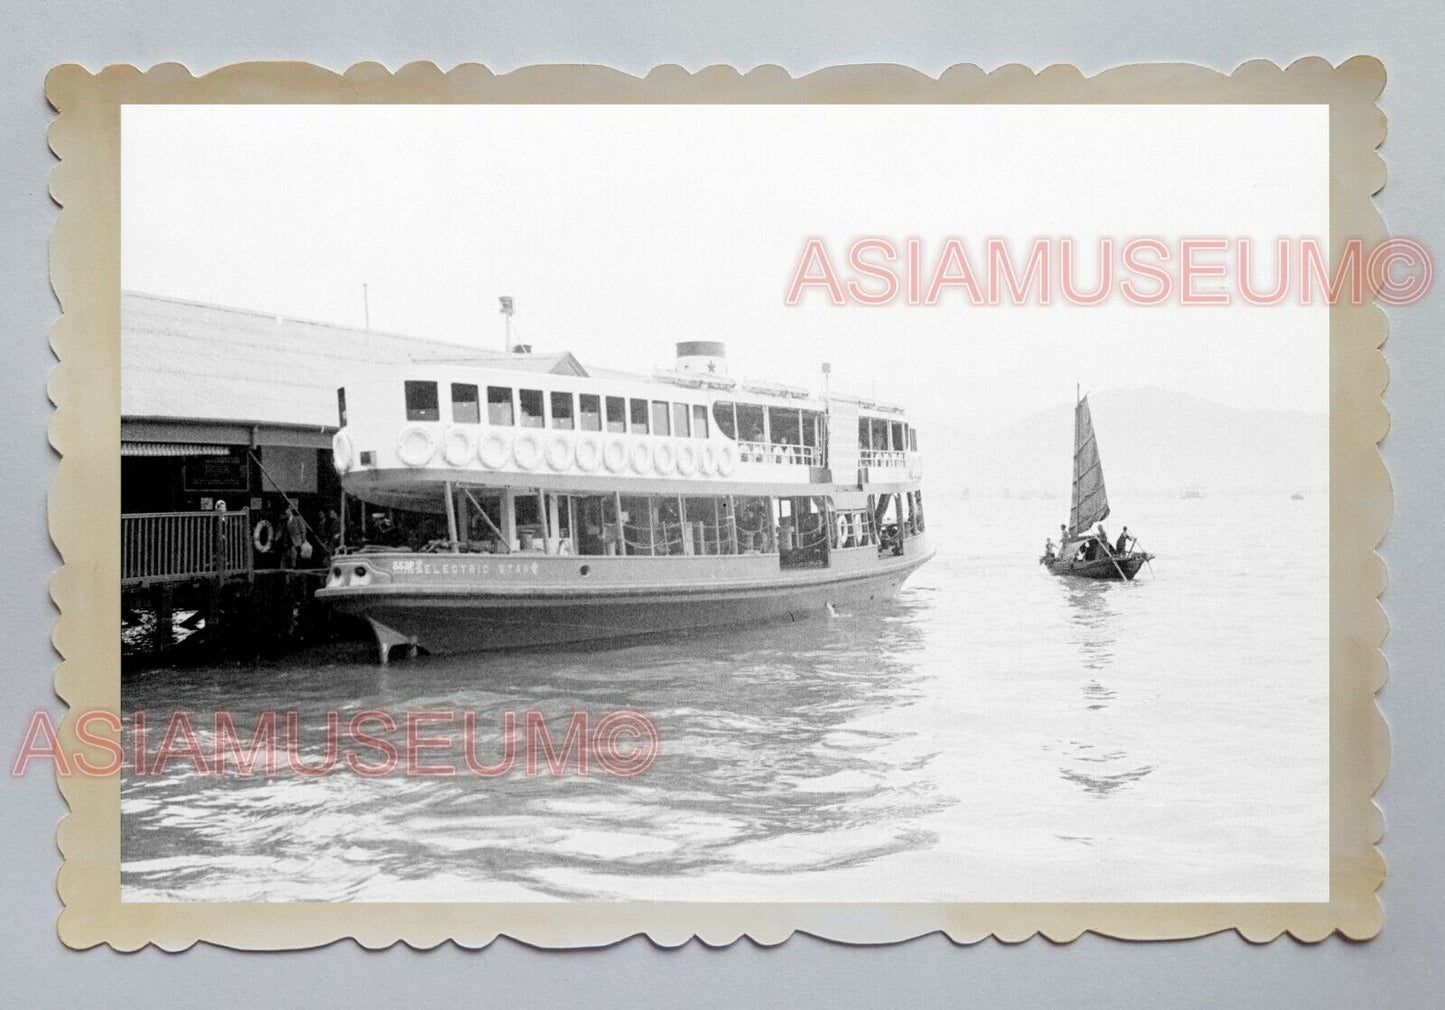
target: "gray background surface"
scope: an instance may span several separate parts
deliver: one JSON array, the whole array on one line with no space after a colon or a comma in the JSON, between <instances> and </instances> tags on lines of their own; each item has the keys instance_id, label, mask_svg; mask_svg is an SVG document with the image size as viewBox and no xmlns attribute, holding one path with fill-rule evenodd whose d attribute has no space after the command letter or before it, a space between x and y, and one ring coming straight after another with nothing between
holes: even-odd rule
<instances>
[{"instance_id":1,"label":"gray background surface","mask_svg":"<svg viewBox=\"0 0 1445 1010\"><path fill-rule=\"evenodd\" d=\"M43 587L58 561L47 539L43 490L55 460L44 435L50 409L43 383L53 361L45 335L58 310L46 279L46 246L57 212L46 191L53 160L43 140L52 113L42 95L43 74L53 64L182 61L197 73L244 59L301 58L340 69L358 60L484 62L497 71L542 62L594 62L641 74L656 64L778 63L797 75L836 62L900 62L936 74L952 63L1075 63L1088 73L1133 60L1186 60L1228 70L1244 60L1375 54L1388 68L1388 185L1378 202L1390 229L1445 252L1441 212L1444 19L1433 0L1396 4L1309 3L1049 4L1026 0L986 5L811 3L601 5L311 2L0 2L0 143L0 291L5 436L0 443L0 482L5 530L0 739L8 765L33 710L60 708L52 692L51 605ZM638 938L602 951L551 954L503 940L481 954L459 950L366 952L348 941L314 952L262 955L199 947L184 955L69 952L55 940L55 825L65 810L47 769L0 786L5 911L0 917L0 1003L295 1005L315 999L365 1005L438 1000L530 1005L571 1000L608 1005L764 1005L820 1002L1117 1005L1430 1005L1441 1001L1441 750L1441 623L1442 359L1438 290L1419 306L1391 312L1389 407L1394 427L1383 448L1397 494L1395 528L1381 551L1390 567L1391 681L1380 700L1393 732L1394 768L1379 798L1386 814L1386 929L1374 942L1250 945L1231 934L1185 943L1142 945L1085 937L1074 943L958 946L936 936L889 948L850 948L801 937L769 950L745 941L718 952L695 944L669 952Z\"/></svg>"}]
</instances>

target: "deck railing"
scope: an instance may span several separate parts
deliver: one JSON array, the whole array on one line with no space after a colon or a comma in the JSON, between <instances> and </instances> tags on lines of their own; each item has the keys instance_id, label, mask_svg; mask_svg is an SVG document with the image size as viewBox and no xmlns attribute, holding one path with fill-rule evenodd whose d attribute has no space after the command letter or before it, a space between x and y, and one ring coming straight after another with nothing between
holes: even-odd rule
<instances>
[{"instance_id":1,"label":"deck railing","mask_svg":"<svg viewBox=\"0 0 1445 1010\"><path fill-rule=\"evenodd\" d=\"M902 466L906 465L906 453L901 450L871 449L860 449L860 461L863 466L869 467Z\"/></svg>"},{"instance_id":2,"label":"deck railing","mask_svg":"<svg viewBox=\"0 0 1445 1010\"><path fill-rule=\"evenodd\" d=\"M121 515L121 575L123 585L248 575L253 571L252 541L248 510L231 512L135 513Z\"/></svg>"},{"instance_id":3,"label":"deck railing","mask_svg":"<svg viewBox=\"0 0 1445 1010\"><path fill-rule=\"evenodd\" d=\"M772 443L752 441L739 441L738 444L741 461L767 463L782 465L821 466L821 453L818 447L783 443Z\"/></svg>"}]
</instances>

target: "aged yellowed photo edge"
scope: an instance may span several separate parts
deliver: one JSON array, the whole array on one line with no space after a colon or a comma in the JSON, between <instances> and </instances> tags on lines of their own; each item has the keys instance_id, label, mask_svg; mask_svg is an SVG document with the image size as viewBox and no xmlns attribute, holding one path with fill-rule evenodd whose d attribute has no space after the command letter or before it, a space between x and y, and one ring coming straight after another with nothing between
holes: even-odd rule
<instances>
[{"instance_id":1,"label":"aged yellowed photo edge","mask_svg":"<svg viewBox=\"0 0 1445 1010\"><path fill-rule=\"evenodd\" d=\"M444 72L431 63L411 63L393 73L377 63L361 63L341 73L302 63L244 63L195 77L183 65L110 66L94 74L75 64L54 68L46 80L46 95L58 113L48 137L57 158L50 189L61 210L50 248L50 275L62 312L50 335L57 362L48 384L55 411L49 438L61 457L49 489L49 530L64 563L50 584L58 615L52 639L61 657L54 688L70 709L60 731L63 746L75 750L75 713L98 709L120 712L119 486L120 398L120 108L127 103L893 103L1321 104L1329 106L1331 244L1338 251L1346 235L1374 243L1385 234L1371 197L1383 187L1385 119L1376 104L1386 82L1381 62L1362 55L1338 65L1310 57L1283 68L1261 60L1227 74L1190 64L1128 65L1087 77L1071 66L952 67L936 78L892 64L833 67L795 79L776 65L753 69L660 67L641 78L598 66L532 66L499 75L472 63ZM1069 942L1086 931L1128 939L1186 938L1232 929L1250 941L1374 937L1382 927L1382 818L1372 799L1390 764L1388 732L1374 699L1385 680L1384 565L1374 552L1391 523L1392 491L1377 447L1387 430L1384 312L1371 303L1331 308L1330 901L1310 904L1084 904L294 903L136 903L120 901L120 778L61 777L58 784L71 812L59 824L59 937L67 946L184 949L198 942L250 949L310 948L349 937L369 948L404 942L423 949L449 941L478 948L503 935L541 948L607 945L641 933L668 947L696 937L712 946L743 938L774 945L799 932L847 943L887 944L938 931L963 944L993 936L1012 943L1038 934Z\"/></svg>"}]
</instances>

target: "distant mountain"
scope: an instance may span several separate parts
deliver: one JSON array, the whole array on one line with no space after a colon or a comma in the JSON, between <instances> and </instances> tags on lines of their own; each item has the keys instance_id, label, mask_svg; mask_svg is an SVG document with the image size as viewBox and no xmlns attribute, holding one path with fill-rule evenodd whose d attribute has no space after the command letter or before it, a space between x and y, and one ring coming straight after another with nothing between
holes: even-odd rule
<instances>
[{"instance_id":1,"label":"distant mountain","mask_svg":"<svg viewBox=\"0 0 1445 1010\"><path fill-rule=\"evenodd\" d=\"M1089 399L1107 483L1111 493L1178 494L1187 486L1199 485L1205 493L1323 491L1328 482L1328 416L1297 411L1241 410L1185 394L1153 388L1091 392ZM946 487L968 487L973 494L1056 495L1065 499L1070 489L1074 411L1071 404L1064 403L996 432L922 432L929 475Z\"/></svg>"}]
</instances>

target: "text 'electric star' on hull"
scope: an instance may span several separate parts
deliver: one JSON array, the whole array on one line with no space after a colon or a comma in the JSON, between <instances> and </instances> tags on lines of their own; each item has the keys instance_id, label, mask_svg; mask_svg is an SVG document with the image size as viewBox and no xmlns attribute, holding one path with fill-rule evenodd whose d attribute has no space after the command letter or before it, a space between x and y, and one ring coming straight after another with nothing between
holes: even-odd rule
<instances>
[{"instance_id":1,"label":"text 'electric star' on hull","mask_svg":"<svg viewBox=\"0 0 1445 1010\"><path fill-rule=\"evenodd\" d=\"M572 357L515 352L467 362L418 363L405 376L351 380L337 390L342 422L332 449L346 496L361 500L361 527L337 555L319 598L371 622L383 662L394 646L448 652L540 646L797 618L888 598L932 553L925 531L917 434L898 407L856 398L729 378L722 344L698 341L679 343L677 368L649 376L591 375ZM408 524L394 521L398 512L422 516Z\"/></svg>"}]
</instances>

